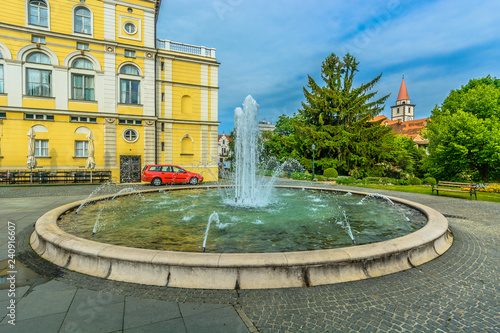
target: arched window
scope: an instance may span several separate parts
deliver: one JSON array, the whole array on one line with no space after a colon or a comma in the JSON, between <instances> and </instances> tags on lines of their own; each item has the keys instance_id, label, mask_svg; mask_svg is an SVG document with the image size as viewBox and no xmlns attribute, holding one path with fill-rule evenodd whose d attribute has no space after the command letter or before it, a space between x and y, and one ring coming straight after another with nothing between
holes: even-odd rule
<instances>
[{"instance_id":1,"label":"arched window","mask_svg":"<svg viewBox=\"0 0 500 333\"><path fill-rule=\"evenodd\" d=\"M48 27L48 8L47 4L45 0L29 0L28 7L28 21L30 25L35 25L44 27Z\"/></svg>"},{"instance_id":2,"label":"arched window","mask_svg":"<svg viewBox=\"0 0 500 333\"><path fill-rule=\"evenodd\" d=\"M87 34L92 34L92 18L90 10L84 7L76 7L74 13L74 32L78 33Z\"/></svg>"},{"instance_id":3,"label":"arched window","mask_svg":"<svg viewBox=\"0 0 500 333\"><path fill-rule=\"evenodd\" d=\"M34 96L51 97L51 84L52 68L45 65L51 65L51 62L48 56L40 52L36 52L28 55L26 59L27 63L35 64L35 68L27 67L26 70L26 95Z\"/></svg>"},{"instance_id":4,"label":"arched window","mask_svg":"<svg viewBox=\"0 0 500 333\"><path fill-rule=\"evenodd\" d=\"M136 79L132 76L139 76L140 74L139 70L135 66L131 65L124 65L120 70L120 74L126 74L120 77L120 103L127 104L140 104L140 79Z\"/></svg>"},{"instance_id":5,"label":"arched window","mask_svg":"<svg viewBox=\"0 0 500 333\"><path fill-rule=\"evenodd\" d=\"M92 64L89 60L82 58L78 58L72 62L72 68L79 70L85 70L83 71L71 71L72 99L79 100L87 100L91 101L95 100L94 91L94 76L92 72L90 73L86 71L95 69Z\"/></svg>"},{"instance_id":6,"label":"arched window","mask_svg":"<svg viewBox=\"0 0 500 333\"><path fill-rule=\"evenodd\" d=\"M186 95L183 95L181 101L181 113L184 114L188 114L192 113L192 100L190 96Z\"/></svg>"},{"instance_id":7,"label":"arched window","mask_svg":"<svg viewBox=\"0 0 500 333\"><path fill-rule=\"evenodd\" d=\"M50 65L51 63L50 58L46 55L40 52L34 52L36 53L32 53L27 57L26 62L31 63L46 64Z\"/></svg>"},{"instance_id":8,"label":"arched window","mask_svg":"<svg viewBox=\"0 0 500 333\"><path fill-rule=\"evenodd\" d=\"M138 69L135 66L131 65L126 65L122 67L120 71L121 74L138 75L140 75L140 73Z\"/></svg>"},{"instance_id":9,"label":"arched window","mask_svg":"<svg viewBox=\"0 0 500 333\"><path fill-rule=\"evenodd\" d=\"M92 64L89 60L82 58L80 58L73 61L72 66L73 68L82 69L93 70L94 68Z\"/></svg>"}]
</instances>

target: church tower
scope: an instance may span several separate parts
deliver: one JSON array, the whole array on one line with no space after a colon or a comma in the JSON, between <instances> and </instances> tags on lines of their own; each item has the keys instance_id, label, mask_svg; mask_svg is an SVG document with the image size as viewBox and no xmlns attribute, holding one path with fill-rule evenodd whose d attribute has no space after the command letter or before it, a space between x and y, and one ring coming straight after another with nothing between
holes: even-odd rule
<instances>
[{"instance_id":1,"label":"church tower","mask_svg":"<svg viewBox=\"0 0 500 333\"><path fill-rule=\"evenodd\" d=\"M415 105L411 104L406 87L405 82L403 77L396 104L395 106L391 106L391 120L399 120L402 122L409 121L414 119L414 111Z\"/></svg>"}]
</instances>

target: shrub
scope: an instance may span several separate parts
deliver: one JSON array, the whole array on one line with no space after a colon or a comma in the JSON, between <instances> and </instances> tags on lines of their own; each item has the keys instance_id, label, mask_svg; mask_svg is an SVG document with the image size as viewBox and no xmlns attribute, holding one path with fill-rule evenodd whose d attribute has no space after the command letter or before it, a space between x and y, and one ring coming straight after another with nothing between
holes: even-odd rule
<instances>
[{"instance_id":1,"label":"shrub","mask_svg":"<svg viewBox=\"0 0 500 333\"><path fill-rule=\"evenodd\" d=\"M291 174L291 178L297 180L309 180L311 179L311 175L307 173L297 172L292 172Z\"/></svg>"},{"instance_id":2,"label":"shrub","mask_svg":"<svg viewBox=\"0 0 500 333\"><path fill-rule=\"evenodd\" d=\"M431 185L436 185L437 182L435 178L431 177L426 177L423 181L424 184Z\"/></svg>"},{"instance_id":3,"label":"shrub","mask_svg":"<svg viewBox=\"0 0 500 333\"><path fill-rule=\"evenodd\" d=\"M337 178L336 182L338 183L336 184L348 184L357 183L361 183L361 181L351 177L344 177L340 178Z\"/></svg>"},{"instance_id":4,"label":"shrub","mask_svg":"<svg viewBox=\"0 0 500 333\"><path fill-rule=\"evenodd\" d=\"M421 180L417 177L411 177L409 181L410 185L419 185L421 184Z\"/></svg>"},{"instance_id":5,"label":"shrub","mask_svg":"<svg viewBox=\"0 0 500 333\"><path fill-rule=\"evenodd\" d=\"M327 177L328 178L336 178L338 177L338 173L336 169L332 168L326 168L328 169L324 170L323 176Z\"/></svg>"}]
</instances>

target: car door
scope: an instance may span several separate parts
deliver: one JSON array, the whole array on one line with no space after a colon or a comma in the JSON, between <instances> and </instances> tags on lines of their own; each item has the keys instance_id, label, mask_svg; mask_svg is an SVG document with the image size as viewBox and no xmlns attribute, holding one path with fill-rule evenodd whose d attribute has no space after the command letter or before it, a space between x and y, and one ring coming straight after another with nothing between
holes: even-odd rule
<instances>
[{"instance_id":1,"label":"car door","mask_svg":"<svg viewBox=\"0 0 500 333\"><path fill-rule=\"evenodd\" d=\"M178 167L172 166L172 169L175 176L175 183L187 183L188 181L188 173L183 169Z\"/></svg>"},{"instance_id":2,"label":"car door","mask_svg":"<svg viewBox=\"0 0 500 333\"><path fill-rule=\"evenodd\" d=\"M172 167L170 166L163 166L162 169L162 178L164 183L173 183L175 178L175 174L172 171Z\"/></svg>"}]
</instances>

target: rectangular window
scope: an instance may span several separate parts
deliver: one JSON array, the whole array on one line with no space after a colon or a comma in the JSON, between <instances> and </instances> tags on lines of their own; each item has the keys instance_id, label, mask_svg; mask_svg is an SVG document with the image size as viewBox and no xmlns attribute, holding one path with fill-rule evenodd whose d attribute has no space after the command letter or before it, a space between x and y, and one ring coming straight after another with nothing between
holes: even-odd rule
<instances>
[{"instance_id":1,"label":"rectangular window","mask_svg":"<svg viewBox=\"0 0 500 333\"><path fill-rule=\"evenodd\" d=\"M0 118L6 118L6 112L0 112Z\"/></svg>"},{"instance_id":2,"label":"rectangular window","mask_svg":"<svg viewBox=\"0 0 500 333\"><path fill-rule=\"evenodd\" d=\"M47 70L43 70L27 68L27 95L33 96L37 96L50 97L51 93L51 71Z\"/></svg>"},{"instance_id":3,"label":"rectangular window","mask_svg":"<svg viewBox=\"0 0 500 333\"><path fill-rule=\"evenodd\" d=\"M88 157L88 141L75 141L75 157Z\"/></svg>"},{"instance_id":4,"label":"rectangular window","mask_svg":"<svg viewBox=\"0 0 500 333\"><path fill-rule=\"evenodd\" d=\"M125 50L125 57L130 57L135 58L135 51L129 50Z\"/></svg>"},{"instance_id":5,"label":"rectangular window","mask_svg":"<svg viewBox=\"0 0 500 333\"><path fill-rule=\"evenodd\" d=\"M0 93L4 93L4 74L3 65L0 65Z\"/></svg>"},{"instance_id":6,"label":"rectangular window","mask_svg":"<svg viewBox=\"0 0 500 333\"><path fill-rule=\"evenodd\" d=\"M126 120L122 119L119 119L118 123L121 124L126 124Z\"/></svg>"},{"instance_id":7,"label":"rectangular window","mask_svg":"<svg viewBox=\"0 0 500 333\"><path fill-rule=\"evenodd\" d=\"M46 42L45 37L37 36L33 35L32 37L32 41L33 43L46 44Z\"/></svg>"},{"instance_id":8,"label":"rectangular window","mask_svg":"<svg viewBox=\"0 0 500 333\"><path fill-rule=\"evenodd\" d=\"M35 157L48 157L49 155L49 141L47 140L35 140Z\"/></svg>"},{"instance_id":9,"label":"rectangular window","mask_svg":"<svg viewBox=\"0 0 500 333\"><path fill-rule=\"evenodd\" d=\"M163 133L164 129L164 123L161 123L161 130Z\"/></svg>"},{"instance_id":10,"label":"rectangular window","mask_svg":"<svg viewBox=\"0 0 500 333\"><path fill-rule=\"evenodd\" d=\"M120 103L129 104L139 104L140 100L139 99L139 89L140 81L131 80L125 79L121 79L120 82Z\"/></svg>"},{"instance_id":11,"label":"rectangular window","mask_svg":"<svg viewBox=\"0 0 500 333\"><path fill-rule=\"evenodd\" d=\"M79 74L72 74L72 98L76 100L87 100L94 101L94 76L83 75Z\"/></svg>"},{"instance_id":12,"label":"rectangular window","mask_svg":"<svg viewBox=\"0 0 500 333\"><path fill-rule=\"evenodd\" d=\"M165 151L165 143L163 142L161 142L161 151Z\"/></svg>"},{"instance_id":13,"label":"rectangular window","mask_svg":"<svg viewBox=\"0 0 500 333\"><path fill-rule=\"evenodd\" d=\"M47 7L43 4L33 3L29 5L29 23L33 25L37 25L41 26L48 27L48 14Z\"/></svg>"},{"instance_id":14,"label":"rectangular window","mask_svg":"<svg viewBox=\"0 0 500 333\"><path fill-rule=\"evenodd\" d=\"M24 118L30 120L35 120L33 119L40 120L54 120L54 115L40 114L24 114Z\"/></svg>"},{"instance_id":15,"label":"rectangular window","mask_svg":"<svg viewBox=\"0 0 500 333\"><path fill-rule=\"evenodd\" d=\"M97 118L79 117L71 116L70 119L71 122L86 122L95 123L97 122Z\"/></svg>"},{"instance_id":16,"label":"rectangular window","mask_svg":"<svg viewBox=\"0 0 500 333\"><path fill-rule=\"evenodd\" d=\"M161 96L161 101L164 102L165 93L162 93Z\"/></svg>"},{"instance_id":17,"label":"rectangular window","mask_svg":"<svg viewBox=\"0 0 500 333\"><path fill-rule=\"evenodd\" d=\"M89 49L89 44L77 42L77 49L80 50L84 50L88 51Z\"/></svg>"}]
</instances>

